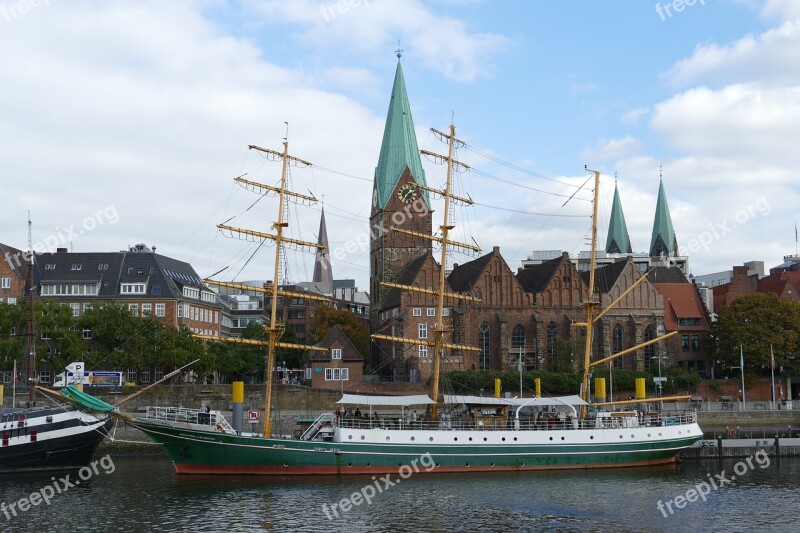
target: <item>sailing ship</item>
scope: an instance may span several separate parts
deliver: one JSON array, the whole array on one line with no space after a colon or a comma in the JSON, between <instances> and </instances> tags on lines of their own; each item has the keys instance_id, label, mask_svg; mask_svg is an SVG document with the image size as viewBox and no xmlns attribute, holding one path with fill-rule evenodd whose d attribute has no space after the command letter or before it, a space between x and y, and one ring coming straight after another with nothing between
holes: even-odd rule
<instances>
[{"instance_id":1,"label":"sailing ship","mask_svg":"<svg viewBox=\"0 0 800 533\"><path fill-rule=\"evenodd\" d=\"M97 415L76 408L64 397L59 395L60 401L53 399L50 405L37 406L37 397L35 325L35 303L36 289L33 282L34 254L31 244L31 223L29 219L29 266L27 274L29 295L28 301L30 314L27 321L28 399L24 407L0 408L0 473L46 470L76 469L88 465L94 452L114 424L114 419L107 415Z\"/></svg>"},{"instance_id":2,"label":"sailing ship","mask_svg":"<svg viewBox=\"0 0 800 533\"><path fill-rule=\"evenodd\" d=\"M447 236L453 228L448 206L455 197L451 190L451 174L458 163L453 157L455 126L451 124L449 134L433 130L448 142L447 168L446 185L442 191L419 184L404 184L405 195L436 194L444 200L443 219L438 235L426 237L441 244L441 260L438 287L426 289L395 283L384 283L391 288L434 296L439 301L432 340L373 334L375 340L427 346L433 353L431 396L372 396L344 394L338 404L359 409L359 416L342 416L335 412L323 413L296 437L272 435L271 407L276 347L298 348L302 347L280 341L284 329L273 306L267 327L266 401L263 433L248 433L232 427L221 413L179 408L148 407L143 415L125 419L164 446L179 474L339 475L392 473L424 456L435 463L434 472L507 471L643 466L675 462L679 452L703 437L694 411L675 413L597 410L614 406L610 403L589 405L590 368L607 362L610 358L592 361L592 326L602 315L591 278L585 303L586 321L574 324L587 330L580 395L556 397L503 398L445 395L442 404L448 410L440 414L439 381L443 353L452 350L478 350L445 338L452 333L442 313L446 300L474 301L472 296L447 291L445 272L447 248L460 245ZM252 146L282 159L282 174L279 188L248 182L249 186L278 193L279 209L273 233L261 233L224 226L219 227L276 243L274 274L277 281L282 243L315 247L310 243L285 236L288 224L283 212L285 199L299 196L287 189L286 168L290 163L309 164L288 154L288 141L284 139L282 153ZM595 171L591 277L594 273L599 173ZM274 283L263 290L276 302L278 296L292 296ZM386 411L400 409L399 415L385 417ZM645 344L651 344L667 338L663 335ZM425 409L425 415L416 417L416 409ZM681 396L661 400L689 399ZM315 198L299 195L309 202ZM630 349L610 357L620 357Z\"/></svg>"}]
</instances>

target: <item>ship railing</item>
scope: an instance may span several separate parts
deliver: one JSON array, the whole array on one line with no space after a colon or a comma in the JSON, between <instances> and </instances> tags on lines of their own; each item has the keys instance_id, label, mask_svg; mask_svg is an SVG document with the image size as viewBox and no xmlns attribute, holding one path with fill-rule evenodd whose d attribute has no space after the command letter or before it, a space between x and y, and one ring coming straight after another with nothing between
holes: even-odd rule
<instances>
[{"instance_id":1,"label":"ship railing","mask_svg":"<svg viewBox=\"0 0 800 533\"><path fill-rule=\"evenodd\" d=\"M589 418L584 420L576 420L569 418L540 419L528 417L520 417L518 427L514 418L496 417L492 419L483 418L479 421L445 417L435 420L420 418L416 421L395 417L364 418L346 417L337 417L334 425L346 429L422 430L466 430L483 431L506 430L533 430L538 431L588 429L605 429L629 427L654 427L693 424L698 420L695 412L660 412L658 413L630 413L634 416L618 417ZM314 427L313 423L309 430Z\"/></svg>"},{"instance_id":2,"label":"ship railing","mask_svg":"<svg viewBox=\"0 0 800 533\"><path fill-rule=\"evenodd\" d=\"M336 416L331 413L323 413L306 429L300 437L300 440L310 441L327 425L329 425L334 422Z\"/></svg>"},{"instance_id":3,"label":"ship railing","mask_svg":"<svg viewBox=\"0 0 800 533\"><path fill-rule=\"evenodd\" d=\"M213 411L207 412L200 409L193 409L178 407L167 407L147 406L143 418L153 421L172 423L186 423L202 425L216 428L226 433L235 433L234 429L229 424L220 411Z\"/></svg>"}]
</instances>

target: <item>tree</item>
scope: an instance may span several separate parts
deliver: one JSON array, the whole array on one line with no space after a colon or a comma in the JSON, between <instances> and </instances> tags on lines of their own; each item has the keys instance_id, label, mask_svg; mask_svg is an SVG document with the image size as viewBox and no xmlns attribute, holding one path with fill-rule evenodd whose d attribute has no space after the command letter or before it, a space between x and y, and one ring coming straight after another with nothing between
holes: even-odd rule
<instances>
[{"instance_id":1,"label":"tree","mask_svg":"<svg viewBox=\"0 0 800 533\"><path fill-rule=\"evenodd\" d=\"M367 323L346 310L338 310L328 306L319 306L315 308L315 327L312 337L314 342L319 342L333 326L338 325L344 333L353 344L363 357L369 357L370 337L369 329Z\"/></svg>"},{"instance_id":2,"label":"tree","mask_svg":"<svg viewBox=\"0 0 800 533\"><path fill-rule=\"evenodd\" d=\"M800 303L780 298L776 294L766 293L757 293L736 299L731 305L719 309L718 321L713 324L709 337L714 359L731 366L739 366L740 345L745 358L745 369L759 370L764 369L768 372L770 365L770 346L774 350L776 366L788 373L795 374L800 370Z\"/></svg>"}]
</instances>

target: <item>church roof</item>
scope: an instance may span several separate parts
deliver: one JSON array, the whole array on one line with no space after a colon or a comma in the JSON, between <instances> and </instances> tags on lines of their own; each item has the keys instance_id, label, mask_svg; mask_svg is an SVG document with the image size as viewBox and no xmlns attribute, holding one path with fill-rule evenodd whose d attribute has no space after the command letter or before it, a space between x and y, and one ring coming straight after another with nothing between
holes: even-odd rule
<instances>
[{"instance_id":1,"label":"church roof","mask_svg":"<svg viewBox=\"0 0 800 533\"><path fill-rule=\"evenodd\" d=\"M667 267L663 266L654 266L649 269L648 280L652 283L688 283L689 281L683 273L678 267L674 266Z\"/></svg>"},{"instance_id":2,"label":"church roof","mask_svg":"<svg viewBox=\"0 0 800 533\"><path fill-rule=\"evenodd\" d=\"M608 293L615 284L622 273L630 262L630 257L618 260L612 263L607 264L601 267L596 268L595 273L595 290L599 293ZM590 274L587 270L580 273L584 281L588 286Z\"/></svg>"},{"instance_id":3,"label":"church roof","mask_svg":"<svg viewBox=\"0 0 800 533\"><path fill-rule=\"evenodd\" d=\"M678 247L665 192L662 179L660 181L658 196L650 248L650 257L658 257L662 255L669 256L678 256Z\"/></svg>"},{"instance_id":4,"label":"church roof","mask_svg":"<svg viewBox=\"0 0 800 533\"><path fill-rule=\"evenodd\" d=\"M614 196L608 230L606 249L606 253L632 253L632 249L628 232L624 215L622 208L618 189L615 184Z\"/></svg>"},{"instance_id":5,"label":"church roof","mask_svg":"<svg viewBox=\"0 0 800 533\"><path fill-rule=\"evenodd\" d=\"M548 284L559 267L565 259L565 254L561 256L544 262L540 264L527 267L519 271L516 275L517 280L522 286L526 292L538 293L542 291Z\"/></svg>"},{"instance_id":6,"label":"church roof","mask_svg":"<svg viewBox=\"0 0 800 533\"><path fill-rule=\"evenodd\" d=\"M432 258L431 252L428 252L412 260L403 267L395 283L403 285L412 285L418 276L428 258ZM382 304L382 310L398 306L401 302L401 296L402 290L397 288L391 288L387 295L385 303Z\"/></svg>"},{"instance_id":7,"label":"church roof","mask_svg":"<svg viewBox=\"0 0 800 533\"><path fill-rule=\"evenodd\" d=\"M398 61L380 153L378 164L375 171L375 183L379 209L384 209L406 167L408 168L414 180L421 185L426 185L425 173L422 166L401 64ZM422 195L428 203L427 191L422 191Z\"/></svg>"},{"instance_id":8,"label":"church roof","mask_svg":"<svg viewBox=\"0 0 800 533\"><path fill-rule=\"evenodd\" d=\"M479 279L481 274L485 269L495 252L493 251L469 262L459 265L455 265L447 278L448 283L453 290L457 292L466 292L471 290L474 285Z\"/></svg>"}]
</instances>

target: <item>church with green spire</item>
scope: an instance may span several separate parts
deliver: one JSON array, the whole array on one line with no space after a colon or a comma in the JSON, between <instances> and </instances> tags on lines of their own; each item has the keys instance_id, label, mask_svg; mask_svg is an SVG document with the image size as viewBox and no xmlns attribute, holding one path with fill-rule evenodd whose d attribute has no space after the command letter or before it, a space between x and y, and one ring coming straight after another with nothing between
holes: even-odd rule
<instances>
[{"instance_id":1,"label":"church with green spire","mask_svg":"<svg viewBox=\"0 0 800 533\"><path fill-rule=\"evenodd\" d=\"M662 179L660 179L659 188L650 247L650 256L654 258L659 257L670 257L679 255L678 246L673 226Z\"/></svg>"},{"instance_id":2,"label":"church with green spire","mask_svg":"<svg viewBox=\"0 0 800 533\"><path fill-rule=\"evenodd\" d=\"M632 254L632 249L625 219L620 199L618 187L615 182L615 188L610 221L609 223L607 240L605 249L607 253L618 254Z\"/></svg>"},{"instance_id":3,"label":"church with green spire","mask_svg":"<svg viewBox=\"0 0 800 533\"><path fill-rule=\"evenodd\" d=\"M426 179L420 156L409 100L398 50L398 61L377 165L375 170L370 221L370 279L371 311L374 318L386 306L391 290L381 285L380 281L396 281L406 265L431 251L432 245L430 240L394 230L401 229L430 236L432 229L430 202L427 191L418 186L426 186Z\"/></svg>"}]
</instances>

